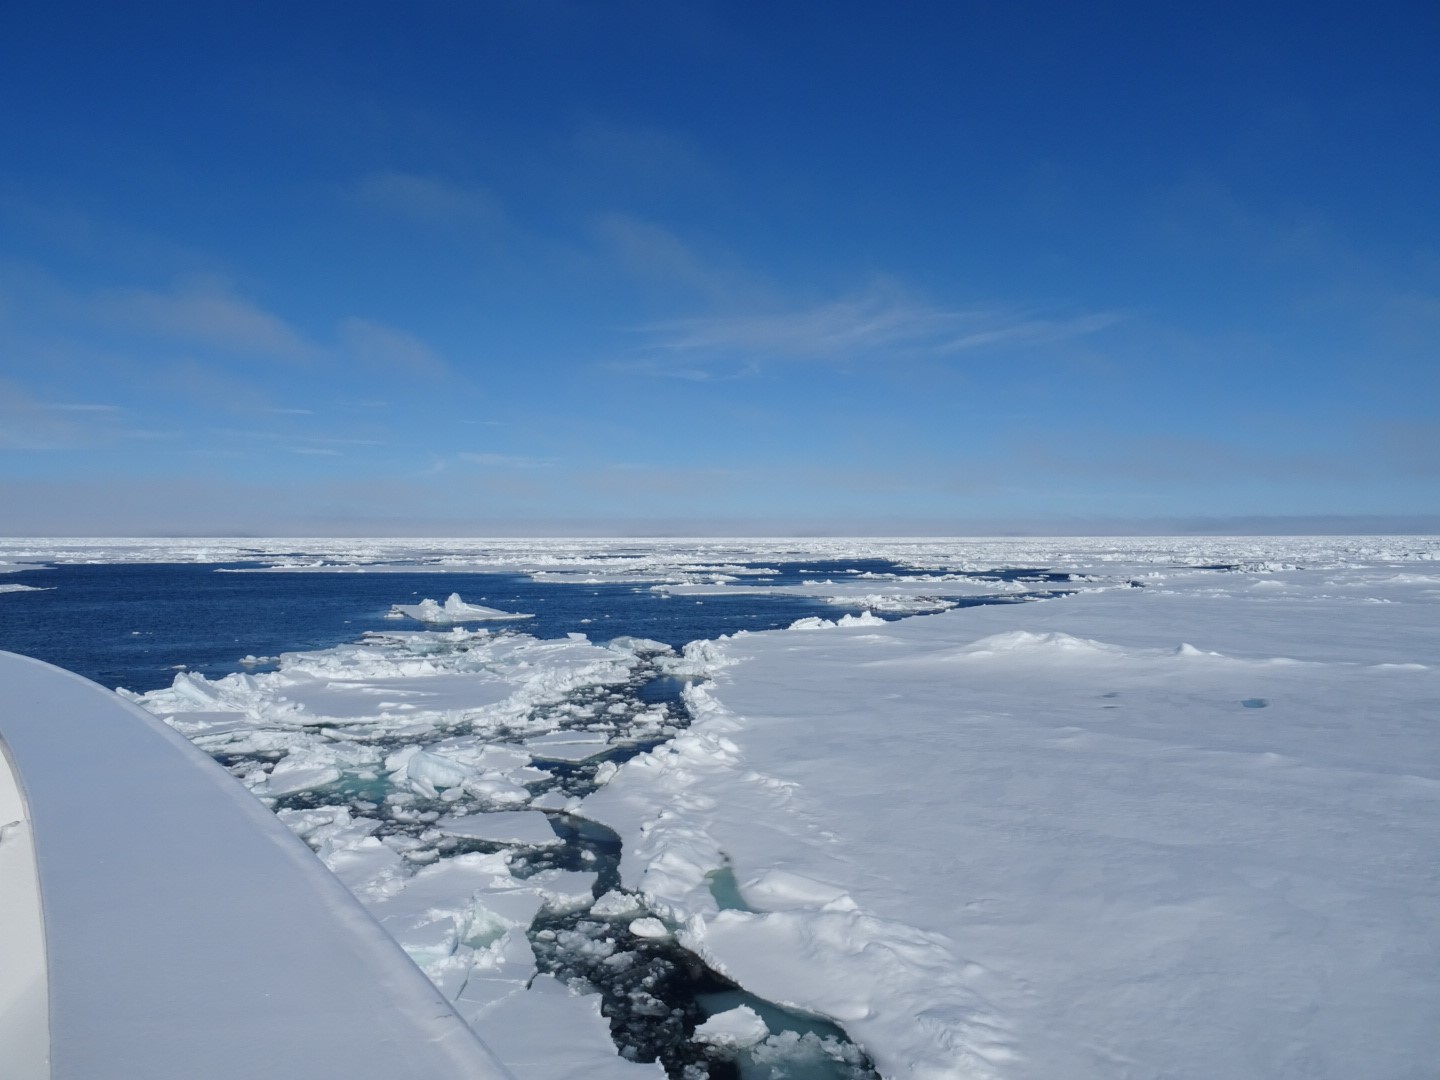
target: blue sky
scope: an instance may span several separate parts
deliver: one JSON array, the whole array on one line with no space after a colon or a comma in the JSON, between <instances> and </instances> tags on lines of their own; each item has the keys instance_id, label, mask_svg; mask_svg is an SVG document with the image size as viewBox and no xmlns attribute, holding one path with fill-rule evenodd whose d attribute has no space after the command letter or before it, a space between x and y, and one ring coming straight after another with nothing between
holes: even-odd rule
<instances>
[{"instance_id":1,"label":"blue sky","mask_svg":"<svg viewBox=\"0 0 1440 1080\"><path fill-rule=\"evenodd\" d=\"M1432 4L1171 4L454 2L211 5L10 0L0 41L0 533L405 533L886 532L1435 528L1440 525L1440 64L1440 10Z\"/></svg>"}]
</instances>

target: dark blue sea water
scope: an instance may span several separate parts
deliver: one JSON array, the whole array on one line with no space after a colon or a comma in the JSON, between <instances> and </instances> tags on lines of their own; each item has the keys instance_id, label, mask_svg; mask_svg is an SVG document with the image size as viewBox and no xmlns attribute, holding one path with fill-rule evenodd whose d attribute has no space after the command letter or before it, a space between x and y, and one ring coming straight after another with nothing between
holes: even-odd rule
<instances>
[{"instance_id":1,"label":"dark blue sea water","mask_svg":"<svg viewBox=\"0 0 1440 1080\"><path fill-rule=\"evenodd\" d=\"M213 677L241 669L239 658L329 647L358 639L368 630L423 629L419 622L384 619L391 605L459 594L467 601L536 615L525 622L491 624L548 638L581 631L597 642L623 635L651 638L679 647L689 641L744 630L772 629L814 614L834 618L852 609L806 598L759 596L660 597L644 585L537 583L525 575L472 573L233 573L245 564L119 564L115 565L69 565L5 575L5 582L43 587L48 591L0 594L0 648L44 659L106 685L143 691L169 685L180 665Z\"/></svg>"}]
</instances>

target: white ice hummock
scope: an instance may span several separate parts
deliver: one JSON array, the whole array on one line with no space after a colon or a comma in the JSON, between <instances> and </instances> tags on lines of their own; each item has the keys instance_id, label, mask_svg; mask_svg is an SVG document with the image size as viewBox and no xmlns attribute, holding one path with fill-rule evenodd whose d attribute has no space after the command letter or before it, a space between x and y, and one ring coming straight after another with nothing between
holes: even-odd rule
<instances>
[{"instance_id":1,"label":"white ice hummock","mask_svg":"<svg viewBox=\"0 0 1440 1080\"><path fill-rule=\"evenodd\" d=\"M415 605L393 604L388 617L407 617L429 624L444 625L465 622L519 620L533 618L533 614L507 612L500 609L464 602L458 593L451 593L443 604L428 598Z\"/></svg>"}]
</instances>

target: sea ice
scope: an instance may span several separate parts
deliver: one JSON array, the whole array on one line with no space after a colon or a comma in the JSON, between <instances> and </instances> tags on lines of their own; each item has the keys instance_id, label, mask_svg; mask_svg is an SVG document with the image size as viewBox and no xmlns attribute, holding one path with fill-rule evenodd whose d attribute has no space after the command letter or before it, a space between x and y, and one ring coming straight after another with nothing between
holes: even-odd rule
<instances>
[{"instance_id":1,"label":"sea ice","mask_svg":"<svg viewBox=\"0 0 1440 1080\"><path fill-rule=\"evenodd\" d=\"M742 1005L710 1017L695 1029L696 1041L727 1048L749 1048L764 1040L770 1033L765 1021L750 1007Z\"/></svg>"},{"instance_id":2,"label":"sea ice","mask_svg":"<svg viewBox=\"0 0 1440 1080\"><path fill-rule=\"evenodd\" d=\"M388 617L407 617L429 624L450 624L464 622L518 620L533 618L532 614L513 613L494 608L464 602L458 593L451 593L443 605L432 599L425 599L415 605L393 604Z\"/></svg>"},{"instance_id":3,"label":"sea ice","mask_svg":"<svg viewBox=\"0 0 1440 1080\"><path fill-rule=\"evenodd\" d=\"M670 933L669 929L660 920L653 917L643 917L632 921L627 925L630 932L640 938L654 939L668 937Z\"/></svg>"},{"instance_id":4,"label":"sea ice","mask_svg":"<svg viewBox=\"0 0 1440 1080\"><path fill-rule=\"evenodd\" d=\"M605 751L608 747L608 734L601 732L577 731L562 731L527 739L523 745L534 757L554 761L580 762Z\"/></svg>"},{"instance_id":5,"label":"sea ice","mask_svg":"<svg viewBox=\"0 0 1440 1080\"><path fill-rule=\"evenodd\" d=\"M627 682L641 662L684 679L693 726L651 753L601 767L579 812L614 826L624 838L623 880L643 893L644 907L612 891L589 908L597 923L656 922L753 992L841 1022L890 1077L1109 1080L1119 1067L1140 1078L1407 1077L1428 1057L1439 963L1433 852L1440 844L1433 718L1440 700L1435 575L1410 573L1440 555L1435 538L1061 538L969 541L479 541L441 550L421 542L339 541L300 549L288 572L394 569L508 569L577 580L670 582L676 591L752 589L754 559L889 557L917 572L904 582L867 577L801 587L841 603L880 596L863 615L669 649L464 631L374 635L356 646L281 657L279 671L209 680L187 674L143 702L212 753L246 758L236 774L272 802L485 1033L487 1018L531 1017L515 1038L541 1039L545 1016L597 1008L596 998L547 1000L524 990L536 967L524 930L541 905L569 911L588 903L587 874L565 884L514 876L502 855L456 854L443 823L527 797L532 758L584 753L611 735L560 730L603 714L559 710L567 694ZM872 614L931 596L1026 590L999 575L958 580L952 570L981 573L1017 566L1063 570L1075 595L1042 603L956 609L924 619L885 622ZM130 541L68 547L68 558L231 558L250 541L178 547ZM850 1052L820 1035L766 1037L745 1053L790 1062ZM326 804L371 791L408 833ZM721 911L713 885L728 867L746 904ZM572 1070L628 1067L608 1047ZM533 1043L535 1075L563 1075L573 1065L543 1064L544 1040ZM576 811L557 788L536 803ZM870 633L802 633L807 628L870 627Z\"/></svg>"},{"instance_id":6,"label":"sea ice","mask_svg":"<svg viewBox=\"0 0 1440 1080\"><path fill-rule=\"evenodd\" d=\"M545 815L536 811L496 811L437 821L434 827L446 835L528 846L556 846L562 842L551 829Z\"/></svg>"},{"instance_id":7,"label":"sea ice","mask_svg":"<svg viewBox=\"0 0 1440 1080\"><path fill-rule=\"evenodd\" d=\"M1440 706L1440 600L1381 560L1365 562L1316 541L1249 541L1258 570L1155 569L1146 589L1117 588L1113 577L1046 603L965 608L887 625L884 635L750 633L687 651L687 671L713 678L685 690L694 723L668 744L628 762L582 808L626 837L622 875L711 964L759 995L837 1019L889 1077L1108 1080L1117 1074L1178 1078L1409 1078L1432 1055L1440 949L1435 851L1440 848L1440 775L1432 720ZM729 864L752 911L719 909L711 882ZM1201 542L1169 561L1213 564ZM1294 570L1300 549L1328 564L1323 570ZM1250 589L1256 572L1277 585Z\"/></svg>"}]
</instances>

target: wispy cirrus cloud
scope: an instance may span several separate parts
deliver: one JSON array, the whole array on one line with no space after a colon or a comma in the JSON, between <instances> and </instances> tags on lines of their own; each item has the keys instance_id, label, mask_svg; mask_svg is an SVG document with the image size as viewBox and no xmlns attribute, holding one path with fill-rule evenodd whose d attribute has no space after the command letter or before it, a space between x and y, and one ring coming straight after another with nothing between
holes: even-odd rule
<instances>
[{"instance_id":1,"label":"wispy cirrus cloud","mask_svg":"<svg viewBox=\"0 0 1440 1080\"><path fill-rule=\"evenodd\" d=\"M548 468L554 465L553 460L519 455L485 452L462 452L456 455L457 460L464 463L489 468L522 469Z\"/></svg>"},{"instance_id":2,"label":"wispy cirrus cloud","mask_svg":"<svg viewBox=\"0 0 1440 1080\"><path fill-rule=\"evenodd\" d=\"M502 224L507 216L498 198L484 188L463 185L444 178L396 171L384 171L363 176L354 186L353 196L362 206L430 226L449 226L492 227Z\"/></svg>"},{"instance_id":3,"label":"wispy cirrus cloud","mask_svg":"<svg viewBox=\"0 0 1440 1080\"><path fill-rule=\"evenodd\" d=\"M91 403L44 402L15 382L0 379L0 449L34 451L74 450L108 444L127 439L143 440L173 437L175 433L130 426L128 410L113 404Z\"/></svg>"},{"instance_id":4,"label":"wispy cirrus cloud","mask_svg":"<svg viewBox=\"0 0 1440 1080\"><path fill-rule=\"evenodd\" d=\"M309 456L342 457L340 451L328 447L308 446L289 446L284 448L291 453Z\"/></svg>"},{"instance_id":5,"label":"wispy cirrus cloud","mask_svg":"<svg viewBox=\"0 0 1440 1080\"><path fill-rule=\"evenodd\" d=\"M682 132L651 126L618 124L609 120L592 118L579 124L569 145L582 164L588 183L596 176L622 183L631 190L638 186L646 189L683 188L692 191L697 188L713 188L722 182L720 170L701 146Z\"/></svg>"},{"instance_id":6,"label":"wispy cirrus cloud","mask_svg":"<svg viewBox=\"0 0 1440 1080\"><path fill-rule=\"evenodd\" d=\"M439 353L414 335L377 321L350 316L339 324L339 337L348 352L366 366L378 372L439 378L451 373L451 367Z\"/></svg>"},{"instance_id":7,"label":"wispy cirrus cloud","mask_svg":"<svg viewBox=\"0 0 1440 1080\"><path fill-rule=\"evenodd\" d=\"M16 383L0 379L0 449L34 451L65 450L87 445L86 428L72 417L39 401Z\"/></svg>"},{"instance_id":8,"label":"wispy cirrus cloud","mask_svg":"<svg viewBox=\"0 0 1440 1080\"><path fill-rule=\"evenodd\" d=\"M88 304L92 315L104 323L157 337L213 348L226 352L293 361L312 359L319 350L285 320L234 292L226 283L212 278L182 283L168 292L135 288L105 290L95 295Z\"/></svg>"},{"instance_id":9,"label":"wispy cirrus cloud","mask_svg":"<svg viewBox=\"0 0 1440 1080\"><path fill-rule=\"evenodd\" d=\"M704 379L727 367L743 375L780 362L819 362L844 363L883 359L945 358L978 351L1039 346L1095 333L1118 322L1123 317L1114 311L1061 316L1032 308L1003 306L942 307L919 301L896 287L877 286L856 294L811 307L771 313L701 317L658 322L639 328L649 339L644 359L629 367L649 373Z\"/></svg>"}]
</instances>

